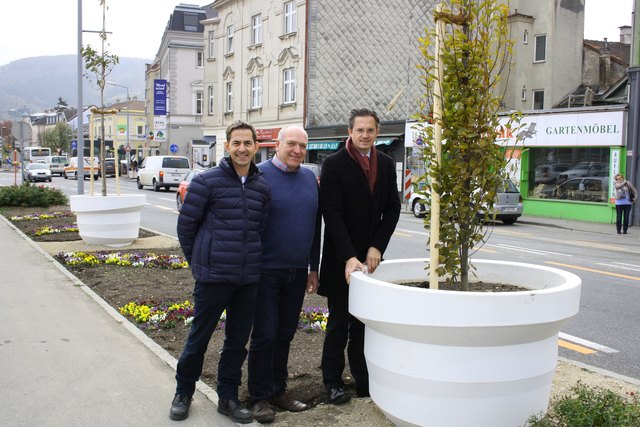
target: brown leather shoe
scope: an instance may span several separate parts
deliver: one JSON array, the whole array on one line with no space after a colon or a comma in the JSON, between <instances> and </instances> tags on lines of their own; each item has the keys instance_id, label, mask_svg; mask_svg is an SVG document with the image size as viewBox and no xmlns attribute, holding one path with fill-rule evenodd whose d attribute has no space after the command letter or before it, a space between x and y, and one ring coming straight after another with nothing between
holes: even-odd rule
<instances>
[{"instance_id":1,"label":"brown leather shoe","mask_svg":"<svg viewBox=\"0 0 640 427\"><path fill-rule=\"evenodd\" d=\"M251 410L252 415L255 420L262 424L267 424L273 422L275 418L275 413L268 402L265 400L261 400L252 405Z\"/></svg>"},{"instance_id":2,"label":"brown leather shoe","mask_svg":"<svg viewBox=\"0 0 640 427\"><path fill-rule=\"evenodd\" d=\"M301 412L309 409L309 406L297 400L293 400L285 391L281 396L269 399L269 403L287 411L292 412Z\"/></svg>"}]
</instances>

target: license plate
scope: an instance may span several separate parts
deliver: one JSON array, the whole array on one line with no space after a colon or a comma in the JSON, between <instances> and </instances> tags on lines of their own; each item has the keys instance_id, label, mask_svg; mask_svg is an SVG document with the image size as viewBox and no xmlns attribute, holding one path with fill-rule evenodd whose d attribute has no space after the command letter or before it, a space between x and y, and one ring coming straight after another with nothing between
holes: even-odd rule
<instances>
[{"instance_id":1,"label":"license plate","mask_svg":"<svg viewBox=\"0 0 640 427\"><path fill-rule=\"evenodd\" d=\"M517 208L503 208L502 211L505 212L516 212L517 210Z\"/></svg>"}]
</instances>

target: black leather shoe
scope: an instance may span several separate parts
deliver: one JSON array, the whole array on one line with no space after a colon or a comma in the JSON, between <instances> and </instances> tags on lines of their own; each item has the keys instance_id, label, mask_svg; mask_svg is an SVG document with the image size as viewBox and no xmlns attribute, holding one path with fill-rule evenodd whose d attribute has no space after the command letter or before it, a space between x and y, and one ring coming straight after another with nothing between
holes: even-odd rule
<instances>
[{"instance_id":1,"label":"black leather shoe","mask_svg":"<svg viewBox=\"0 0 640 427\"><path fill-rule=\"evenodd\" d=\"M184 394L176 394L173 399L171 407L169 416L171 420L175 420L177 421L186 419L188 416L189 408L192 400L191 396L188 396Z\"/></svg>"},{"instance_id":2,"label":"black leather shoe","mask_svg":"<svg viewBox=\"0 0 640 427\"><path fill-rule=\"evenodd\" d=\"M336 405L347 403L351 398L350 394L341 387L337 387L329 389L329 403Z\"/></svg>"},{"instance_id":3,"label":"black leather shoe","mask_svg":"<svg viewBox=\"0 0 640 427\"><path fill-rule=\"evenodd\" d=\"M247 409L241 406L237 400L233 400L219 399L218 408L218 412L229 417L233 421L238 423L245 424L251 423L253 419L251 412Z\"/></svg>"}]
</instances>

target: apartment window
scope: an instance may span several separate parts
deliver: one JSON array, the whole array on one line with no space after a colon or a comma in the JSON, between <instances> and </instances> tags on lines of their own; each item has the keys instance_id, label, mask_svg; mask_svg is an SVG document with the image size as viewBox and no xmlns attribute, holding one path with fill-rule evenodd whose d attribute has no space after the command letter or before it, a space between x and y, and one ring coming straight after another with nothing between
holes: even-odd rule
<instances>
[{"instance_id":1,"label":"apartment window","mask_svg":"<svg viewBox=\"0 0 640 427\"><path fill-rule=\"evenodd\" d=\"M232 82L227 82L226 85L225 95L226 99L226 103L225 108L226 106L226 112L230 112L233 111L233 95Z\"/></svg>"},{"instance_id":2,"label":"apartment window","mask_svg":"<svg viewBox=\"0 0 640 427\"><path fill-rule=\"evenodd\" d=\"M526 101L527 97L526 96L527 90L526 92L526 88L524 85L521 92L521 101Z\"/></svg>"},{"instance_id":3,"label":"apartment window","mask_svg":"<svg viewBox=\"0 0 640 427\"><path fill-rule=\"evenodd\" d=\"M544 90L534 90L533 93L533 108L534 110L543 109L544 107Z\"/></svg>"},{"instance_id":4,"label":"apartment window","mask_svg":"<svg viewBox=\"0 0 640 427\"><path fill-rule=\"evenodd\" d=\"M227 40L226 47L226 53L233 53L234 51L233 40L234 36L234 32L233 25L231 25L226 27L226 42Z\"/></svg>"},{"instance_id":5,"label":"apartment window","mask_svg":"<svg viewBox=\"0 0 640 427\"><path fill-rule=\"evenodd\" d=\"M535 53L534 62L541 62L545 61L546 57L546 35L539 35L535 37Z\"/></svg>"},{"instance_id":6,"label":"apartment window","mask_svg":"<svg viewBox=\"0 0 640 427\"><path fill-rule=\"evenodd\" d=\"M140 137L140 135L144 136L144 132L143 127L142 125L138 125L137 128L137 135L139 135Z\"/></svg>"},{"instance_id":7,"label":"apartment window","mask_svg":"<svg viewBox=\"0 0 640 427\"><path fill-rule=\"evenodd\" d=\"M202 115L203 111L204 103L204 96L203 91L196 91L195 94L195 114L198 115Z\"/></svg>"},{"instance_id":8,"label":"apartment window","mask_svg":"<svg viewBox=\"0 0 640 427\"><path fill-rule=\"evenodd\" d=\"M209 58L214 58L215 47L214 42L214 33L215 32L211 31L209 33L208 50Z\"/></svg>"},{"instance_id":9,"label":"apartment window","mask_svg":"<svg viewBox=\"0 0 640 427\"><path fill-rule=\"evenodd\" d=\"M261 108L261 94L262 90L261 85L261 77L251 77L251 108Z\"/></svg>"},{"instance_id":10,"label":"apartment window","mask_svg":"<svg viewBox=\"0 0 640 427\"><path fill-rule=\"evenodd\" d=\"M254 15L251 19L251 30L252 28L251 37L251 44L257 44L262 43L262 18L260 14Z\"/></svg>"},{"instance_id":11,"label":"apartment window","mask_svg":"<svg viewBox=\"0 0 640 427\"><path fill-rule=\"evenodd\" d=\"M198 16L197 14L189 13L184 13L184 31L197 32L198 30Z\"/></svg>"},{"instance_id":12,"label":"apartment window","mask_svg":"<svg viewBox=\"0 0 640 427\"><path fill-rule=\"evenodd\" d=\"M284 34L292 33L296 31L296 9L294 1L289 1L284 4Z\"/></svg>"},{"instance_id":13,"label":"apartment window","mask_svg":"<svg viewBox=\"0 0 640 427\"><path fill-rule=\"evenodd\" d=\"M204 64L204 53L202 52L197 52L197 68L203 68Z\"/></svg>"},{"instance_id":14,"label":"apartment window","mask_svg":"<svg viewBox=\"0 0 640 427\"><path fill-rule=\"evenodd\" d=\"M528 32L526 29L523 34L523 44L528 44Z\"/></svg>"},{"instance_id":15,"label":"apartment window","mask_svg":"<svg viewBox=\"0 0 640 427\"><path fill-rule=\"evenodd\" d=\"M283 71L284 90L283 97L283 101L286 105L286 103L291 103L295 102L296 98L295 87L295 68L288 68Z\"/></svg>"},{"instance_id":16,"label":"apartment window","mask_svg":"<svg viewBox=\"0 0 640 427\"><path fill-rule=\"evenodd\" d=\"M208 115L212 115L214 111L214 93L213 86L209 86L208 89Z\"/></svg>"}]
</instances>

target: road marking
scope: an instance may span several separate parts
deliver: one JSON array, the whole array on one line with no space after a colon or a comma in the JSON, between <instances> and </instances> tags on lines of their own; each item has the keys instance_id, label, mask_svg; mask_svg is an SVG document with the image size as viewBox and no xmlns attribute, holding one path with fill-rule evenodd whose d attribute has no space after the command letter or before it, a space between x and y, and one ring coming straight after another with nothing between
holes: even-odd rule
<instances>
[{"instance_id":1,"label":"road marking","mask_svg":"<svg viewBox=\"0 0 640 427\"><path fill-rule=\"evenodd\" d=\"M576 241L572 242L578 246L583 246L591 248L593 248L610 249L620 251L625 251L626 249L620 246L616 246L601 244L596 243L592 242Z\"/></svg>"},{"instance_id":2,"label":"road marking","mask_svg":"<svg viewBox=\"0 0 640 427\"><path fill-rule=\"evenodd\" d=\"M631 264L627 264L614 262L612 263L599 263L596 265L600 265L608 267L614 267L618 269L630 270L633 271L640 272L640 266L636 266ZM630 266L632 267L627 267Z\"/></svg>"},{"instance_id":3,"label":"road marking","mask_svg":"<svg viewBox=\"0 0 640 427\"><path fill-rule=\"evenodd\" d=\"M412 235L413 234L400 232L396 230L393 234L398 236L407 237L411 237Z\"/></svg>"},{"instance_id":4,"label":"road marking","mask_svg":"<svg viewBox=\"0 0 640 427\"><path fill-rule=\"evenodd\" d=\"M573 342L573 343L582 345L598 351L611 354L620 352L619 351L603 345L593 342L574 336L564 333L560 332L559 337L564 340Z\"/></svg>"},{"instance_id":5,"label":"road marking","mask_svg":"<svg viewBox=\"0 0 640 427\"><path fill-rule=\"evenodd\" d=\"M395 231L396 232L401 232L410 233L410 235L419 235L428 236L429 234L430 233L404 229L400 228L396 228Z\"/></svg>"},{"instance_id":6,"label":"road marking","mask_svg":"<svg viewBox=\"0 0 640 427\"><path fill-rule=\"evenodd\" d=\"M599 270L567 264L559 263L550 261L546 261L547 264L550 264L580 270L597 273L611 276L616 277L623 278L636 281L640 281L640 278L626 275Z\"/></svg>"},{"instance_id":7,"label":"road marking","mask_svg":"<svg viewBox=\"0 0 640 427\"><path fill-rule=\"evenodd\" d=\"M572 257L572 255L568 254L554 252L535 249L524 248L516 246L504 244L488 244L486 245L495 246L504 249L523 252L527 253L531 253L539 255L550 255L559 256Z\"/></svg>"},{"instance_id":8,"label":"road marking","mask_svg":"<svg viewBox=\"0 0 640 427\"><path fill-rule=\"evenodd\" d=\"M596 353L596 351L588 348L559 339L557 344L561 347L571 350L575 351L582 354L591 354Z\"/></svg>"}]
</instances>

